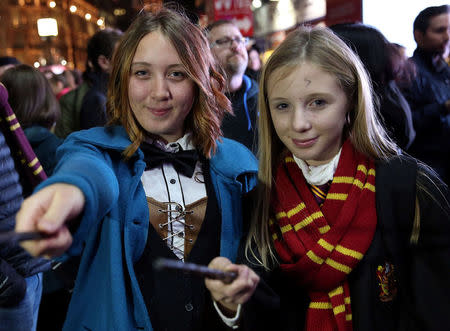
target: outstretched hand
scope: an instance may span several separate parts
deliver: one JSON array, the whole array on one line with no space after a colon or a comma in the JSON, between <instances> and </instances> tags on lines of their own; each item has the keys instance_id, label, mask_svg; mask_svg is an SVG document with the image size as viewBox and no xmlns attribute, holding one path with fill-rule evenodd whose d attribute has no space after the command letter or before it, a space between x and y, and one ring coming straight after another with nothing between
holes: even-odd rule
<instances>
[{"instance_id":1,"label":"outstretched hand","mask_svg":"<svg viewBox=\"0 0 450 331\"><path fill-rule=\"evenodd\" d=\"M215 257L207 267L229 272L236 272L238 276L232 283L226 284L219 280L215 280L206 278L205 281L206 286L209 290L213 299L230 312L236 312L239 304L242 304L249 300L253 294L259 282L259 277L253 270L246 266L233 264L227 258L221 257Z\"/></svg>"},{"instance_id":2,"label":"outstretched hand","mask_svg":"<svg viewBox=\"0 0 450 331\"><path fill-rule=\"evenodd\" d=\"M15 232L26 232L31 231L42 232L50 236L44 239L26 241L21 244L31 255L51 257L58 256L65 252L70 246L72 242L72 237L67 227L66 222L80 215L84 207L85 201L84 195L78 187L68 184L59 183L48 186L24 200L24 201L16 217Z\"/></svg>"}]
</instances>

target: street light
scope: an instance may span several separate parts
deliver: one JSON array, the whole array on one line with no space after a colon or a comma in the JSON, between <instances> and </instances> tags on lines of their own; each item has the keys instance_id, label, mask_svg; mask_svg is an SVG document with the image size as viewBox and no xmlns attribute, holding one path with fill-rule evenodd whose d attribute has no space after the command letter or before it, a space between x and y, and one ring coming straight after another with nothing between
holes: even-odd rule
<instances>
[{"instance_id":1,"label":"street light","mask_svg":"<svg viewBox=\"0 0 450 331\"><path fill-rule=\"evenodd\" d=\"M49 64L53 64L55 62L54 59L51 48L51 38L59 35L58 34L57 20L53 18L42 18L37 20L37 24L38 32L39 36L45 41L46 41L46 50L48 54L48 60Z\"/></svg>"},{"instance_id":2,"label":"street light","mask_svg":"<svg viewBox=\"0 0 450 331\"><path fill-rule=\"evenodd\" d=\"M38 33L40 37L58 36L58 30L57 23L56 19L52 18L42 18L37 20Z\"/></svg>"}]
</instances>

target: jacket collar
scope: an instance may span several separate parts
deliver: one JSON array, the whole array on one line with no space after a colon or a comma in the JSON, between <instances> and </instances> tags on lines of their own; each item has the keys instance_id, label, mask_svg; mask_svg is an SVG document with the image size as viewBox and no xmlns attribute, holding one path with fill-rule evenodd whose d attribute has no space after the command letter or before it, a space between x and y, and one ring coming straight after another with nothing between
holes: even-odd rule
<instances>
[{"instance_id":1,"label":"jacket collar","mask_svg":"<svg viewBox=\"0 0 450 331\"><path fill-rule=\"evenodd\" d=\"M432 52L426 51L420 48L416 48L413 55L414 58L419 60L422 64L422 65L435 72L440 72L442 71L448 66L443 57L438 54L436 54Z\"/></svg>"},{"instance_id":2,"label":"jacket collar","mask_svg":"<svg viewBox=\"0 0 450 331\"><path fill-rule=\"evenodd\" d=\"M82 130L75 133L78 139L86 142L95 146L100 147L104 149L118 151L122 152L124 150L132 143L125 129L121 126L108 126L106 127L96 127L86 130ZM137 154L139 158L143 158L143 154L138 148Z\"/></svg>"},{"instance_id":3,"label":"jacket collar","mask_svg":"<svg viewBox=\"0 0 450 331\"><path fill-rule=\"evenodd\" d=\"M234 179L245 173L257 172L257 162L254 156L237 142L222 137L222 142L218 142L216 152L212 157L210 161L211 169L224 176ZM104 149L117 151L121 152L127 148L131 143L128 134L122 126L111 126L107 127L97 127L76 132L77 138L98 147ZM141 161L144 156L142 151L139 148L135 153ZM237 158L241 162L234 162Z\"/></svg>"}]
</instances>

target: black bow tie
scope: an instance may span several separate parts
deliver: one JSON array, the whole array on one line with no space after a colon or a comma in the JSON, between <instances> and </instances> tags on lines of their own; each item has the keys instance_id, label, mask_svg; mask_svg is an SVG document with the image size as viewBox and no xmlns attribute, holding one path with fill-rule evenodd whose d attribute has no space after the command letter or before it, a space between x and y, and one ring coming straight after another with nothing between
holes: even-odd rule
<instances>
[{"instance_id":1,"label":"black bow tie","mask_svg":"<svg viewBox=\"0 0 450 331\"><path fill-rule=\"evenodd\" d=\"M194 172L196 164L198 160L198 154L196 150L182 151L177 152L173 153L164 151L157 147L151 144L143 143L140 147L144 154L144 160L146 163L146 170L154 168L159 166L164 163L171 163L177 172L182 174L189 178L191 178Z\"/></svg>"}]
</instances>

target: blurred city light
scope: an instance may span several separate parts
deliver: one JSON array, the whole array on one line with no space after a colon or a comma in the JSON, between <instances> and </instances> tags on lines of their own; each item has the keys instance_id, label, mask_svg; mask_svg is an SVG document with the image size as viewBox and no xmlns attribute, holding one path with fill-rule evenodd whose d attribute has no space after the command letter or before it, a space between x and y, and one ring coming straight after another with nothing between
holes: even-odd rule
<instances>
[{"instance_id":1,"label":"blurred city light","mask_svg":"<svg viewBox=\"0 0 450 331\"><path fill-rule=\"evenodd\" d=\"M58 30L57 23L56 19L52 18L42 18L37 20L38 33L40 37L57 36L58 34Z\"/></svg>"},{"instance_id":2,"label":"blurred city light","mask_svg":"<svg viewBox=\"0 0 450 331\"><path fill-rule=\"evenodd\" d=\"M259 8L263 5L262 4L261 0L253 0L252 3L253 8Z\"/></svg>"},{"instance_id":3,"label":"blurred city light","mask_svg":"<svg viewBox=\"0 0 450 331\"><path fill-rule=\"evenodd\" d=\"M115 10L114 8L113 14L116 16L122 16L126 14L126 10L122 8L116 8Z\"/></svg>"}]
</instances>

